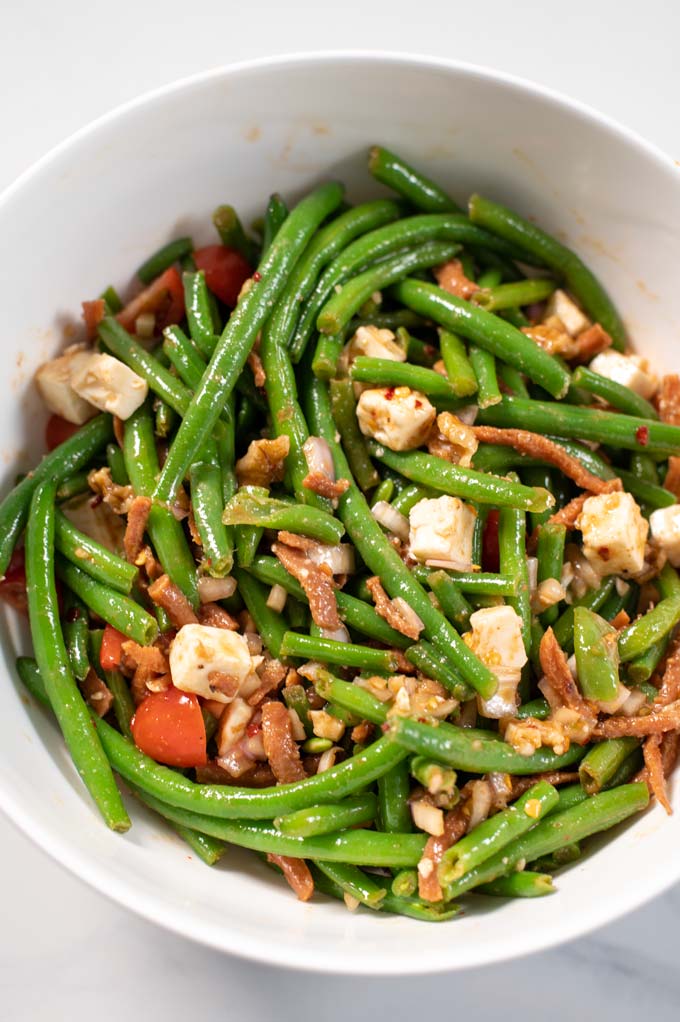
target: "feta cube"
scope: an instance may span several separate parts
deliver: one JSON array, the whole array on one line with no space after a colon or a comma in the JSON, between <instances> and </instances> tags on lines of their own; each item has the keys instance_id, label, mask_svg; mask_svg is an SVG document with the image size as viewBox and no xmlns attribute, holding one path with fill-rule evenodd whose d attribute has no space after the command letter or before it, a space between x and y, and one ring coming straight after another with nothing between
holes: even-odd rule
<instances>
[{"instance_id":1,"label":"feta cube","mask_svg":"<svg viewBox=\"0 0 680 1022\"><path fill-rule=\"evenodd\" d=\"M76 393L100 410L114 414L125 421L144 401L148 392L148 385L140 376L119 360L107 354L91 353L71 376L71 384Z\"/></svg>"},{"instance_id":2,"label":"feta cube","mask_svg":"<svg viewBox=\"0 0 680 1022\"><path fill-rule=\"evenodd\" d=\"M43 401L49 410L74 424L81 425L96 414L95 406L76 392L72 385L72 375L90 358L90 353L80 347L71 347L60 356L40 366L35 374L35 382Z\"/></svg>"},{"instance_id":3,"label":"feta cube","mask_svg":"<svg viewBox=\"0 0 680 1022\"><path fill-rule=\"evenodd\" d=\"M607 350L597 355L591 360L589 368L600 375L621 385L647 399L651 398L656 392L658 388L658 378L649 368L647 360L636 355L625 355L617 351Z\"/></svg>"},{"instance_id":4,"label":"feta cube","mask_svg":"<svg viewBox=\"0 0 680 1022\"><path fill-rule=\"evenodd\" d=\"M382 329L372 325L359 327L347 346L347 355L351 362L358 356L364 356L392 360L402 362L406 360L406 352L395 340L395 335L390 329Z\"/></svg>"},{"instance_id":5,"label":"feta cube","mask_svg":"<svg viewBox=\"0 0 680 1022\"><path fill-rule=\"evenodd\" d=\"M561 322L569 335L573 337L580 333L590 325L590 321L581 309L565 291L557 288L549 298L546 309L546 318L556 316Z\"/></svg>"},{"instance_id":6,"label":"feta cube","mask_svg":"<svg viewBox=\"0 0 680 1022\"><path fill-rule=\"evenodd\" d=\"M364 435L372 437L392 450L400 451L413 449L425 444L436 417L436 411L424 394L406 387L389 387L365 390L359 398L357 406L357 418L360 429Z\"/></svg>"},{"instance_id":7,"label":"feta cube","mask_svg":"<svg viewBox=\"0 0 680 1022\"><path fill-rule=\"evenodd\" d=\"M583 535L583 551L589 563L599 575L626 574L633 575L642 571L646 543L649 527L632 495L624 491L587 497L576 525Z\"/></svg>"},{"instance_id":8,"label":"feta cube","mask_svg":"<svg viewBox=\"0 0 680 1022\"><path fill-rule=\"evenodd\" d=\"M171 646L169 657L170 670L173 683L177 688L218 702L229 703L236 697L247 681L251 680L255 670L261 661L261 657L251 657L245 636L229 630L197 624L188 624L180 628Z\"/></svg>"},{"instance_id":9,"label":"feta cube","mask_svg":"<svg viewBox=\"0 0 680 1022\"><path fill-rule=\"evenodd\" d=\"M474 528L477 515L476 511L455 497L446 495L436 498L426 498L417 502L409 513L409 545L412 556L422 563L442 562L451 567L455 566L459 570L470 570L472 566L472 549Z\"/></svg>"},{"instance_id":10,"label":"feta cube","mask_svg":"<svg viewBox=\"0 0 680 1022\"><path fill-rule=\"evenodd\" d=\"M521 678L521 672L528 659L522 635L522 620L512 607L504 605L479 609L470 616L472 630L463 636L465 642L476 655L498 677L498 689L489 699L478 698L479 713L487 718L498 719L515 716L517 702L517 691Z\"/></svg>"},{"instance_id":11,"label":"feta cube","mask_svg":"<svg viewBox=\"0 0 680 1022\"><path fill-rule=\"evenodd\" d=\"M671 564L675 567L680 567L680 504L674 504L656 510L650 515L649 522L652 540L666 555Z\"/></svg>"}]
</instances>

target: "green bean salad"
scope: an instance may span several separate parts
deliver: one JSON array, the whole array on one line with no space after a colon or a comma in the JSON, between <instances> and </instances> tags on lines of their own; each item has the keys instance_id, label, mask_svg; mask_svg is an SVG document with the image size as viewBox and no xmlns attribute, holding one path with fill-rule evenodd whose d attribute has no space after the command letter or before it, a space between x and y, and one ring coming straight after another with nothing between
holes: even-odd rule
<instances>
[{"instance_id":1,"label":"green bean salad","mask_svg":"<svg viewBox=\"0 0 680 1022\"><path fill-rule=\"evenodd\" d=\"M671 812L666 786L680 740L680 376L658 377L645 359L630 352L621 320L602 286L575 253L507 207L475 194L463 210L439 185L379 145L369 153L368 170L388 196L351 206L337 182L323 183L290 209L276 193L249 230L228 204L214 211L215 242L197 247L191 237L173 239L139 267L134 293L123 303L114 287L83 303L84 339L38 369L35 381L48 412L47 454L0 503L0 595L29 618L34 655L17 660L17 673L34 698L54 715L82 780L109 828L122 833L131 825L119 785L164 819L203 862L213 866L231 844L252 849L280 873L301 901L321 892L346 904L431 921L447 920L480 897L537 897L553 892L553 875L588 851L587 839L644 810L652 796Z\"/></svg>"}]
</instances>

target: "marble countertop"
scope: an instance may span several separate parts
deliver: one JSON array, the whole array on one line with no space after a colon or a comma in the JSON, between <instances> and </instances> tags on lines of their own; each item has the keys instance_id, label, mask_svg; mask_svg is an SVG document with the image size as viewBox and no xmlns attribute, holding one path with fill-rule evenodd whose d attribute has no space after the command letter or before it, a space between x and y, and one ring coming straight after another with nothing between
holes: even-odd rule
<instances>
[{"instance_id":1,"label":"marble countertop","mask_svg":"<svg viewBox=\"0 0 680 1022\"><path fill-rule=\"evenodd\" d=\"M672 111L680 80L676 51L680 25L680 7L663 0L648 0L644 7L614 0L572 0L566 12L563 5L527 0L521 5L489 0L480 8L432 0L422 17L406 6L399 15L387 0L346 0L337 16L320 17L321 5L307 1L285 5L255 0L240 10L214 0L119 1L114 7L69 0L52 5L6 0L0 38L0 137L4 141L0 189L60 139L115 105L173 79L225 62L291 51L336 48L408 50L488 65L532 79L596 106L680 158L680 129ZM383 980L324 977L282 971L223 956L165 932L124 911L64 872L0 817L2 929L0 933L0 1018L9 1022L30 1022L46 1014L69 1022L201 1018L246 1018L251 1022L320 1018L327 1022L353 1017L411 1018L424 1007L449 1006L451 1014L469 1019L571 1020L578 1010L588 1018L632 1020L643 1010L657 1022L677 1019L680 994L675 927L680 925L680 886L598 933L548 952L501 965L452 975Z\"/></svg>"}]
</instances>

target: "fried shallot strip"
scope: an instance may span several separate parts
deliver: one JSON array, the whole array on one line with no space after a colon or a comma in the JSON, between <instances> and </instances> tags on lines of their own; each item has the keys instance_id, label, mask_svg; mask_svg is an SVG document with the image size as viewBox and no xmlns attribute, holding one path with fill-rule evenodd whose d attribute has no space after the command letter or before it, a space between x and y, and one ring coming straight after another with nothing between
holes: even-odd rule
<instances>
[{"instance_id":1,"label":"fried shallot strip","mask_svg":"<svg viewBox=\"0 0 680 1022\"><path fill-rule=\"evenodd\" d=\"M645 766L645 779L652 794L664 808L668 815L672 815L672 809L668 800L661 748L661 734L650 734L643 744L643 754Z\"/></svg>"},{"instance_id":2,"label":"fried shallot strip","mask_svg":"<svg viewBox=\"0 0 680 1022\"><path fill-rule=\"evenodd\" d=\"M81 683L80 687L84 698L87 703L101 719L109 712L113 703L113 696L110 690L103 680L102 681L92 667L90 668L85 678Z\"/></svg>"},{"instance_id":3,"label":"fried shallot strip","mask_svg":"<svg viewBox=\"0 0 680 1022\"><path fill-rule=\"evenodd\" d=\"M304 779L306 775L300 757L299 749L293 737L291 718L285 706L279 702L270 701L264 703L262 709L262 735L264 750L274 775L279 783L288 783Z\"/></svg>"},{"instance_id":4,"label":"fried shallot strip","mask_svg":"<svg viewBox=\"0 0 680 1022\"><path fill-rule=\"evenodd\" d=\"M165 610L171 622L177 629L185 625L198 623L198 619L185 595L170 579L168 575L164 574L154 581L148 588L148 593L153 602Z\"/></svg>"},{"instance_id":5,"label":"fried shallot strip","mask_svg":"<svg viewBox=\"0 0 680 1022\"><path fill-rule=\"evenodd\" d=\"M613 716L600 721L596 726L593 733L596 738L615 738L627 736L642 737L653 734L659 734L680 729L680 701L675 701L667 705L653 710L647 715L635 717Z\"/></svg>"},{"instance_id":6,"label":"fried shallot strip","mask_svg":"<svg viewBox=\"0 0 680 1022\"><path fill-rule=\"evenodd\" d=\"M448 849L464 836L466 832L469 814L463 804L460 804L444 815L444 831L442 835L429 837L418 865L419 897L429 902L438 902L443 900L443 893L438 878L438 868L444 854Z\"/></svg>"},{"instance_id":7,"label":"fried shallot strip","mask_svg":"<svg viewBox=\"0 0 680 1022\"><path fill-rule=\"evenodd\" d=\"M292 548L285 543L277 542L272 545L272 551L285 568L302 586L308 598L312 617L315 623L321 628L333 630L340 628L342 623L338 613L332 574L327 566L313 562L302 550Z\"/></svg>"},{"instance_id":8,"label":"fried shallot strip","mask_svg":"<svg viewBox=\"0 0 680 1022\"><path fill-rule=\"evenodd\" d=\"M680 638L676 638L667 658L660 687L654 701L655 706L666 706L680 698Z\"/></svg>"},{"instance_id":9,"label":"fried shallot strip","mask_svg":"<svg viewBox=\"0 0 680 1022\"><path fill-rule=\"evenodd\" d=\"M314 893L314 881L310 871L304 859L267 853L267 861L279 867L289 885L300 901L308 901Z\"/></svg>"},{"instance_id":10,"label":"fried shallot strip","mask_svg":"<svg viewBox=\"0 0 680 1022\"><path fill-rule=\"evenodd\" d=\"M541 640L539 650L540 664L548 683L565 706L573 710L591 727L595 725L596 716L590 706L583 698L569 669L566 656L556 639L552 628L548 628Z\"/></svg>"},{"instance_id":11,"label":"fried shallot strip","mask_svg":"<svg viewBox=\"0 0 680 1022\"><path fill-rule=\"evenodd\" d=\"M579 775L578 771L554 771L545 773L519 777L514 777L512 783L512 792L511 797L513 801L518 798L541 780L556 787L567 784L569 784L579 781Z\"/></svg>"},{"instance_id":12,"label":"fried shallot strip","mask_svg":"<svg viewBox=\"0 0 680 1022\"><path fill-rule=\"evenodd\" d=\"M272 439L258 439L251 442L245 454L234 464L239 486L256 486L268 488L273 482L282 481L285 473L285 459L290 449L290 441L286 434Z\"/></svg>"},{"instance_id":13,"label":"fried shallot strip","mask_svg":"<svg viewBox=\"0 0 680 1022\"><path fill-rule=\"evenodd\" d=\"M680 425L680 376L676 374L670 374L662 378L656 401L660 419L664 422L673 425Z\"/></svg>"},{"instance_id":14,"label":"fried shallot strip","mask_svg":"<svg viewBox=\"0 0 680 1022\"><path fill-rule=\"evenodd\" d=\"M599 323L595 323L578 334L568 355L569 361L580 364L589 362L595 355L610 348L612 344L612 338L602 327Z\"/></svg>"},{"instance_id":15,"label":"fried shallot strip","mask_svg":"<svg viewBox=\"0 0 680 1022\"><path fill-rule=\"evenodd\" d=\"M398 599L390 599L383 587L378 576L373 576L367 580L366 585L374 601L377 613L392 627L407 637L417 641L423 628L422 622L418 623L413 612L413 618L409 612L410 608Z\"/></svg>"},{"instance_id":16,"label":"fried shallot strip","mask_svg":"<svg viewBox=\"0 0 680 1022\"><path fill-rule=\"evenodd\" d=\"M344 478L335 481L323 473L318 471L314 471L307 474L302 483L303 487L331 500L337 499L348 489L350 484L348 479Z\"/></svg>"},{"instance_id":17,"label":"fried shallot strip","mask_svg":"<svg viewBox=\"0 0 680 1022\"><path fill-rule=\"evenodd\" d=\"M134 564L141 551L147 523L152 504L151 498L145 496L136 496L131 503L127 518L127 522L124 537L124 550L127 561Z\"/></svg>"}]
</instances>

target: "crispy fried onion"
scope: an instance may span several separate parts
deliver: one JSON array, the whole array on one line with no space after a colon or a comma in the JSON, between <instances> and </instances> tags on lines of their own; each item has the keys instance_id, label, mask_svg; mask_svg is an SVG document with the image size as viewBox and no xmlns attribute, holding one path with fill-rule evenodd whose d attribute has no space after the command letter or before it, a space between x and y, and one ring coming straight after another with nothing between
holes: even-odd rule
<instances>
[{"instance_id":1,"label":"crispy fried onion","mask_svg":"<svg viewBox=\"0 0 680 1022\"><path fill-rule=\"evenodd\" d=\"M651 734L646 739L643 745L643 754L645 767L643 773L650 792L664 808L668 815L672 815L672 809L668 798L661 747L662 736L658 734Z\"/></svg>"},{"instance_id":2,"label":"crispy fried onion","mask_svg":"<svg viewBox=\"0 0 680 1022\"><path fill-rule=\"evenodd\" d=\"M674 640L666 660L662 681L654 701L655 705L663 706L671 703L680 698L680 637Z\"/></svg>"},{"instance_id":3,"label":"crispy fried onion","mask_svg":"<svg viewBox=\"0 0 680 1022\"><path fill-rule=\"evenodd\" d=\"M282 703L270 701L262 705L262 735L265 754L277 781L281 783L288 783L304 779L306 775L300 757L299 749L293 737L291 718L286 707Z\"/></svg>"},{"instance_id":4,"label":"crispy fried onion","mask_svg":"<svg viewBox=\"0 0 680 1022\"><path fill-rule=\"evenodd\" d=\"M170 579L168 575L164 574L154 581L148 588L148 593L151 599L166 612L171 622L176 628L180 628L184 625L198 623L198 619L185 595Z\"/></svg>"},{"instance_id":5,"label":"crispy fried onion","mask_svg":"<svg viewBox=\"0 0 680 1022\"><path fill-rule=\"evenodd\" d=\"M564 706L576 712L583 722L583 736L580 740L574 734L570 735L579 745L588 740L590 730L595 725L596 713L586 700L582 696L570 671L565 654L557 641L552 628L548 628L541 640L539 650L540 664L548 684Z\"/></svg>"},{"instance_id":6,"label":"crispy fried onion","mask_svg":"<svg viewBox=\"0 0 680 1022\"><path fill-rule=\"evenodd\" d=\"M96 673L93 668L90 668L84 680L79 684L84 698L87 703L101 719L109 712L113 703L113 696L110 690L103 680Z\"/></svg>"},{"instance_id":7,"label":"crispy fried onion","mask_svg":"<svg viewBox=\"0 0 680 1022\"><path fill-rule=\"evenodd\" d=\"M676 374L670 374L662 378L656 401L660 419L664 422L673 425L680 425L680 376Z\"/></svg>"},{"instance_id":8,"label":"crispy fried onion","mask_svg":"<svg viewBox=\"0 0 680 1022\"><path fill-rule=\"evenodd\" d=\"M279 867L289 885L300 901L308 901L314 893L314 882L310 871L304 859L267 853L267 861Z\"/></svg>"},{"instance_id":9,"label":"crispy fried onion","mask_svg":"<svg viewBox=\"0 0 680 1022\"><path fill-rule=\"evenodd\" d=\"M382 586L379 577L373 576L365 583L374 601L377 613L386 620L388 624L407 637L417 641L424 627L423 622L403 598L390 599Z\"/></svg>"},{"instance_id":10,"label":"crispy fried onion","mask_svg":"<svg viewBox=\"0 0 680 1022\"><path fill-rule=\"evenodd\" d=\"M127 485L122 486L113 482L110 469L106 466L98 469L91 470L88 475L88 487L108 505L115 514L124 515L128 513L134 498L133 486Z\"/></svg>"},{"instance_id":11,"label":"crispy fried onion","mask_svg":"<svg viewBox=\"0 0 680 1022\"><path fill-rule=\"evenodd\" d=\"M123 672L127 677L132 677L131 690L134 701L137 705L150 692L164 691L171 685L171 679L168 660L163 651L156 646L142 646L130 639L122 643L122 661L121 665Z\"/></svg>"},{"instance_id":12,"label":"crispy fried onion","mask_svg":"<svg viewBox=\"0 0 680 1022\"><path fill-rule=\"evenodd\" d=\"M612 344L612 338L598 322L580 332L576 338L571 352L568 359L576 364L587 363L597 354L610 348Z\"/></svg>"},{"instance_id":13,"label":"crispy fried onion","mask_svg":"<svg viewBox=\"0 0 680 1022\"><path fill-rule=\"evenodd\" d=\"M259 439L251 442L245 454L234 464L239 486L256 486L268 488L273 482L279 482L283 480L285 472L285 459L290 449L290 441L286 434L272 439Z\"/></svg>"},{"instance_id":14,"label":"crispy fried onion","mask_svg":"<svg viewBox=\"0 0 680 1022\"><path fill-rule=\"evenodd\" d=\"M247 358L247 363L253 374L254 383L257 388L261 388L265 386L266 380L266 374L259 354L252 349Z\"/></svg>"},{"instance_id":15,"label":"crispy fried onion","mask_svg":"<svg viewBox=\"0 0 680 1022\"><path fill-rule=\"evenodd\" d=\"M567 784L569 784L579 781L579 775L578 771L554 771L544 773L512 778L512 793L511 797L513 801L519 797L541 780L556 787Z\"/></svg>"},{"instance_id":16,"label":"crispy fried onion","mask_svg":"<svg viewBox=\"0 0 680 1022\"><path fill-rule=\"evenodd\" d=\"M329 568L323 564L315 564L303 550L296 549L284 542L274 542L271 550L285 568L302 586L308 599L313 620L321 628L334 630L341 627L342 622L338 614L333 577Z\"/></svg>"},{"instance_id":17,"label":"crispy fried onion","mask_svg":"<svg viewBox=\"0 0 680 1022\"><path fill-rule=\"evenodd\" d=\"M263 662L256 670L261 683L247 698L248 706L258 706L264 699L268 695L279 688L287 677L289 670L280 660L272 658L269 654L265 654Z\"/></svg>"},{"instance_id":18,"label":"crispy fried onion","mask_svg":"<svg viewBox=\"0 0 680 1022\"><path fill-rule=\"evenodd\" d=\"M310 471L303 480L302 484L305 488L331 500L335 500L341 496L349 487L350 483L348 479L344 478L335 481L323 473L318 471Z\"/></svg>"},{"instance_id":19,"label":"crispy fried onion","mask_svg":"<svg viewBox=\"0 0 680 1022\"><path fill-rule=\"evenodd\" d=\"M462 803L444 815L444 830L442 835L429 837L418 865L418 873L419 895L422 899L431 902L438 902L443 900L443 893L438 878L438 868L444 854L448 849L464 836L467 830L468 814L465 807Z\"/></svg>"},{"instance_id":20,"label":"crispy fried onion","mask_svg":"<svg viewBox=\"0 0 680 1022\"><path fill-rule=\"evenodd\" d=\"M132 501L128 512L127 521L124 537L124 550L126 559L131 563L135 563L141 551L147 523L152 504L151 499L146 496L136 496Z\"/></svg>"},{"instance_id":21,"label":"crispy fried onion","mask_svg":"<svg viewBox=\"0 0 680 1022\"><path fill-rule=\"evenodd\" d=\"M479 286L468 278L465 274L462 263L459 259L453 259L435 269L434 274L439 285L444 291L467 300L476 292L480 290Z\"/></svg>"},{"instance_id":22,"label":"crispy fried onion","mask_svg":"<svg viewBox=\"0 0 680 1022\"><path fill-rule=\"evenodd\" d=\"M593 733L596 738L615 738L627 736L644 737L651 734L659 734L680 729L680 699L663 706L653 709L650 713L636 717L614 716L600 721L596 726Z\"/></svg>"},{"instance_id":23,"label":"crispy fried onion","mask_svg":"<svg viewBox=\"0 0 680 1022\"><path fill-rule=\"evenodd\" d=\"M562 447L547 437L526 430L513 428L500 428L482 425L471 427L478 441L511 447L518 452L546 461L560 469L564 475L573 480L577 486L594 494L602 494L621 489L621 483L619 479L606 481L601 479L586 469L578 459L572 456Z\"/></svg>"},{"instance_id":24,"label":"crispy fried onion","mask_svg":"<svg viewBox=\"0 0 680 1022\"><path fill-rule=\"evenodd\" d=\"M437 416L436 425L432 428L427 444L429 453L464 467L471 467L472 459L478 447L478 441L472 427L462 421L452 413L444 411Z\"/></svg>"},{"instance_id":25,"label":"crispy fried onion","mask_svg":"<svg viewBox=\"0 0 680 1022\"><path fill-rule=\"evenodd\" d=\"M198 619L201 624L210 627L222 628L228 630L235 631L239 631L239 622L222 607L218 604L213 602L208 602L200 606L198 613Z\"/></svg>"}]
</instances>

